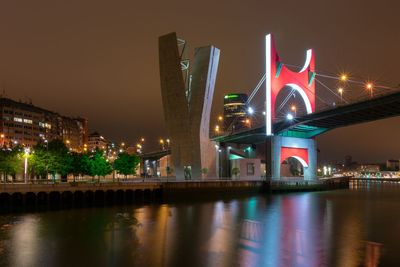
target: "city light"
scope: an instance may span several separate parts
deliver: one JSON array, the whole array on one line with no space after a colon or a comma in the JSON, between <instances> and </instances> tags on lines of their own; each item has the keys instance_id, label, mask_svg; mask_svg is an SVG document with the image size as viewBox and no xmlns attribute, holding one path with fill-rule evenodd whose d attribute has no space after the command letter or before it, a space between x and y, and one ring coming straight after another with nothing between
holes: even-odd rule
<instances>
[{"instance_id":1,"label":"city light","mask_svg":"<svg viewBox=\"0 0 400 267\"><path fill-rule=\"evenodd\" d=\"M215 132L218 133L219 133L220 129L219 125L216 125L215 128Z\"/></svg>"},{"instance_id":2,"label":"city light","mask_svg":"<svg viewBox=\"0 0 400 267\"><path fill-rule=\"evenodd\" d=\"M254 115L254 109L252 107L248 107L248 114L252 115L253 113Z\"/></svg>"},{"instance_id":3,"label":"city light","mask_svg":"<svg viewBox=\"0 0 400 267\"><path fill-rule=\"evenodd\" d=\"M145 143L145 138L141 137L140 141L143 143L144 141Z\"/></svg>"},{"instance_id":4,"label":"city light","mask_svg":"<svg viewBox=\"0 0 400 267\"><path fill-rule=\"evenodd\" d=\"M291 113L288 113L286 117L288 121L289 120L293 120L294 117L293 116Z\"/></svg>"},{"instance_id":5,"label":"city light","mask_svg":"<svg viewBox=\"0 0 400 267\"><path fill-rule=\"evenodd\" d=\"M343 97L343 90L344 92L343 88L339 87L341 88L338 88L338 91L340 95L342 101Z\"/></svg>"},{"instance_id":6,"label":"city light","mask_svg":"<svg viewBox=\"0 0 400 267\"><path fill-rule=\"evenodd\" d=\"M343 82L348 80L348 76L347 75L343 73L343 74L340 75L340 80L343 81Z\"/></svg>"},{"instance_id":7,"label":"city light","mask_svg":"<svg viewBox=\"0 0 400 267\"><path fill-rule=\"evenodd\" d=\"M291 110L294 114L294 117L297 117L297 109L295 105L293 105L291 106Z\"/></svg>"},{"instance_id":8,"label":"city light","mask_svg":"<svg viewBox=\"0 0 400 267\"><path fill-rule=\"evenodd\" d=\"M370 90L370 96L373 97L373 90L374 86L372 82L367 82L365 86L366 86L366 89Z\"/></svg>"},{"instance_id":9,"label":"city light","mask_svg":"<svg viewBox=\"0 0 400 267\"><path fill-rule=\"evenodd\" d=\"M223 116L219 115L218 117L218 121L221 121L219 122L223 121Z\"/></svg>"}]
</instances>

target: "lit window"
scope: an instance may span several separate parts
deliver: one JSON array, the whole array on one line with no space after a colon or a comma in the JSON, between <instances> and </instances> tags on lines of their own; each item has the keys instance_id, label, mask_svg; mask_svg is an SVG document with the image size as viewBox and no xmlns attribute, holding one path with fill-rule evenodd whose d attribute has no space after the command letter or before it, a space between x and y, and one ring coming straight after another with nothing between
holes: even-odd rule
<instances>
[{"instance_id":1,"label":"lit window","mask_svg":"<svg viewBox=\"0 0 400 267\"><path fill-rule=\"evenodd\" d=\"M34 122L32 120L28 119L23 119L24 124L25 123L31 124Z\"/></svg>"},{"instance_id":2,"label":"lit window","mask_svg":"<svg viewBox=\"0 0 400 267\"><path fill-rule=\"evenodd\" d=\"M23 121L22 118L14 117L14 121L18 122L22 122Z\"/></svg>"},{"instance_id":3,"label":"lit window","mask_svg":"<svg viewBox=\"0 0 400 267\"><path fill-rule=\"evenodd\" d=\"M254 175L255 173L255 168L254 163L247 163L247 174L250 175Z\"/></svg>"}]
</instances>

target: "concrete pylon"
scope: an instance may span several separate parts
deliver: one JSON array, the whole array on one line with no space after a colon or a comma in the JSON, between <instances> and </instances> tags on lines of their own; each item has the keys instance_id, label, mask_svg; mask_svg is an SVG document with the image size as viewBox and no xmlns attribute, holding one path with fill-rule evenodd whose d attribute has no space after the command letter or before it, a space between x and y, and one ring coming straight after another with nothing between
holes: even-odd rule
<instances>
[{"instance_id":1,"label":"concrete pylon","mask_svg":"<svg viewBox=\"0 0 400 267\"><path fill-rule=\"evenodd\" d=\"M304 180L313 180L317 179L317 152L316 141L312 139L278 136L268 136L266 143L266 158L267 165L266 171L267 177L274 180L279 180L281 177L281 165L283 161L291 157L296 158L303 165L304 173Z\"/></svg>"},{"instance_id":2,"label":"concrete pylon","mask_svg":"<svg viewBox=\"0 0 400 267\"><path fill-rule=\"evenodd\" d=\"M182 70L183 53L180 54L178 40L175 32L159 37L159 56L161 88L165 120L168 134L171 140L171 147L172 159L174 166L174 172L178 180L188 178L188 169L191 170L191 179L200 179L202 176L201 169L206 168L208 177L216 177L216 158L215 143L210 140L210 115L218 66L220 50L212 46L208 46L196 48L190 76L185 77L190 81L185 83Z\"/></svg>"}]
</instances>

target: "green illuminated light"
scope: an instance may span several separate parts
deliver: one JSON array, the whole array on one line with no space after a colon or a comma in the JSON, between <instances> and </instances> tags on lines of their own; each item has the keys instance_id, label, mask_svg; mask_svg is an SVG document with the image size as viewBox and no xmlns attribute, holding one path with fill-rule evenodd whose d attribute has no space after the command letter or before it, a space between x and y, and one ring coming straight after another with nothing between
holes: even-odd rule
<instances>
[{"instance_id":1,"label":"green illuminated light","mask_svg":"<svg viewBox=\"0 0 400 267\"><path fill-rule=\"evenodd\" d=\"M225 95L224 98L227 99L237 98L240 96L236 94L228 94L230 95Z\"/></svg>"}]
</instances>

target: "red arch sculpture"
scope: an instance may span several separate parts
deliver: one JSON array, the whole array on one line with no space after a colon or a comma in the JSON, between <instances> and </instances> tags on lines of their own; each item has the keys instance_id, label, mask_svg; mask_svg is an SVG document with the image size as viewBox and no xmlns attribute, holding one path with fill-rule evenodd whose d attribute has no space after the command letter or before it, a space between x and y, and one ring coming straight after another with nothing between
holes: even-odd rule
<instances>
[{"instance_id":1,"label":"red arch sculpture","mask_svg":"<svg viewBox=\"0 0 400 267\"><path fill-rule=\"evenodd\" d=\"M290 86L300 94L306 105L307 113L311 113L315 111L315 84L314 80L315 74L315 66L313 50L311 49L307 50L306 55L306 60L304 65L300 72L294 72L287 68L282 62L277 52L272 34L268 34L266 37L266 133L268 136L273 135L272 125L275 118L275 104L277 95L282 88L286 86Z\"/></svg>"}]
</instances>

